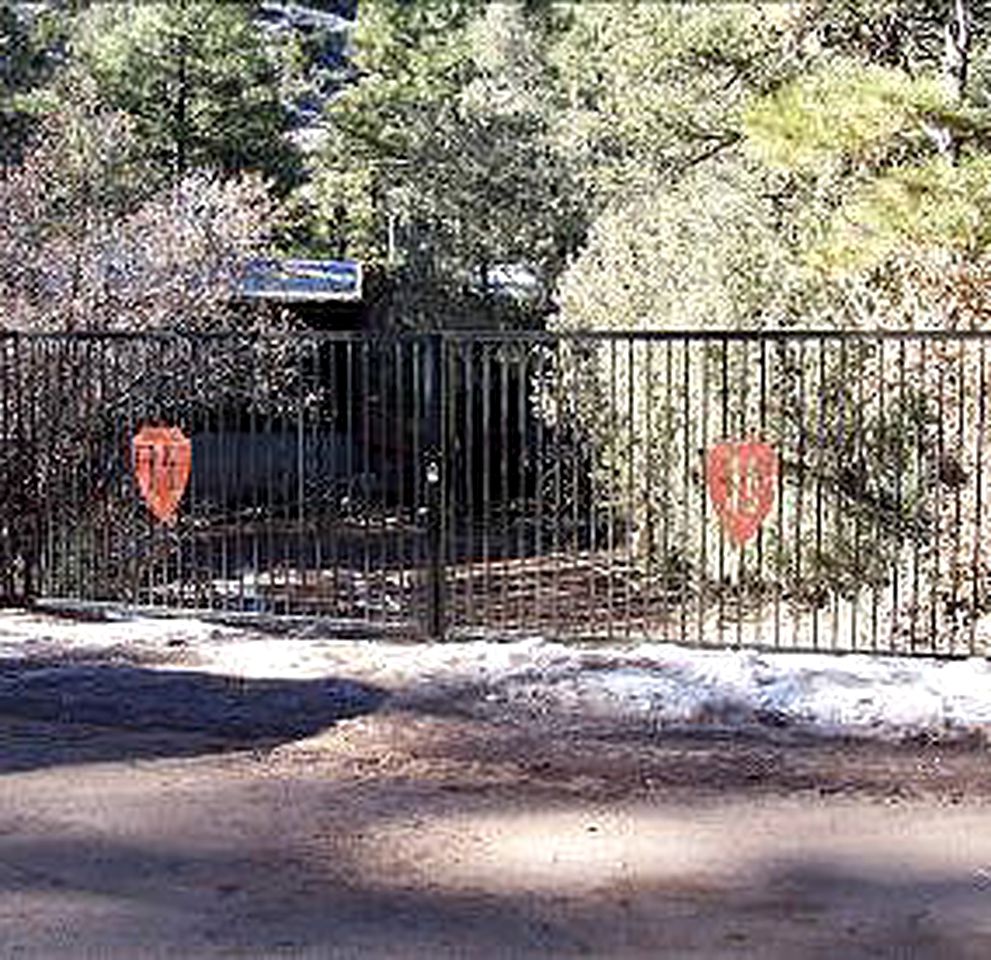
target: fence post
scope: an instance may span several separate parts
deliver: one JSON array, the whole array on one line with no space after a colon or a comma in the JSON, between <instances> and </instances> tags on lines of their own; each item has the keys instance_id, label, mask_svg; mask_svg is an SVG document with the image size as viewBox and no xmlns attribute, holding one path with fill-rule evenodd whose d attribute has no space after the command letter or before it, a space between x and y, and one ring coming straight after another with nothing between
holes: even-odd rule
<instances>
[{"instance_id":1,"label":"fence post","mask_svg":"<svg viewBox=\"0 0 991 960\"><path fill-rule=\"evenodd\" d=\"M426 362L424 371L425 455L425 485L427 513L428 563L427 586L427 632L432 640L442 640L445 632L445 597L444 586L446 569L443 530L443 490L446 482L444 456L444 429L443 339L440 333L428 334L426 345Z\"/></svg>"},{"instance_id":2,"label":"fence post","mask_svg":"<svg viewBox=\"0 0 991 960\"><path fill-rule=\"evenodd\" d=\"M8 570L8 581L5 588L14 602L31 605L35 598L35 570L38 544L37 513L40 509L39 494L33 474L36 464L29 460L28 439L25 435L25 409L24 382L25 348L20 334L15 331L12 335L12 370L5 368L3 377L5 434L4 441L10 451L6 465L8 473L5 481L8 487L2 526L5 532L4 560Z\"/></svg>"}]
</instances>

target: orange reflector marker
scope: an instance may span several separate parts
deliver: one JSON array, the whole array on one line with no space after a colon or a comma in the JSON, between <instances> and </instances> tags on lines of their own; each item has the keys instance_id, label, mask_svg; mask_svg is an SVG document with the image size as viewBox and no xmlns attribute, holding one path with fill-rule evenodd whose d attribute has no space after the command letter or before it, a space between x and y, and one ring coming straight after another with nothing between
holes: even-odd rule
<instances>
[{"instance_id":1,"label":"orange reflector marker","mask_svg":"<svg viewBox=\"0 0 991 960\"><path fill-rule=\"evenodd\" d=\"M134 473L142 495L150 510L158 520L170 525L175 523L178 506L187 486L191 469L192 450L191 442L178 427L143 426L133 438Z\"/></svg>"},{"instance_id":2,"label":"orange reflector marker","mask_svg":"<svg viewBox=\"0 0 991 960\"><path fill-rule=\"evenodd\" d=\"M710 495L727 533L736 544L741 546L755 534L773 506L778 469L777 455L767 443L752 441L735 443L729 442L716 444L708 450L706 458L706 480Z\"/></svg>"}]
</instances>

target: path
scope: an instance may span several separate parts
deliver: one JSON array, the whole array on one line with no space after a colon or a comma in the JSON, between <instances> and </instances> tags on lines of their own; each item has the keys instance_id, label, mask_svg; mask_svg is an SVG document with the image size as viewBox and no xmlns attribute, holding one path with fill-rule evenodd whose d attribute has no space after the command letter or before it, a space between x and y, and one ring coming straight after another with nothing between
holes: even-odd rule
<instances>
[{"instance_id":1,"label":"path","mask_svg":"<svg viewBox=\"0 0 991 960\"><path fill-rule=\"evenodd\" d=\"M552 740L506 724L387 709L272 750L175 756L194 744L174 733L65 728L35 721L6 721L4 748L52 751L54 764L0 777L0 957L240 957L414 958L679 957L802 960L869 957L959 959L991 957L991 811L986 757L981 751L685 739L646 743L610 730L561 731ZM112 749L136 758L86 763Z\"/></svg>"}]
</instances>

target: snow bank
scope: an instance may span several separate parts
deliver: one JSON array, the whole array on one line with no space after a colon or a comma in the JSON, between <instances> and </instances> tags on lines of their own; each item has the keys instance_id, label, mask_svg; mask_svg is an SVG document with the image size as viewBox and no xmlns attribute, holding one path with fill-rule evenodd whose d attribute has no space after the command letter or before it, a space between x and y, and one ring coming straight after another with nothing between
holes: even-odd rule
<instances>
[{"instance_id":1,"label":"snow bank","mask_svg":"<svg viewBox=\"0 0 991 960\"><path fill-rule=\"evenodd\" d=\"M47 661L63 656L67 664L139 652L177 667L255 678L349 677L402 693L455 691L484 710L500 704L536 712L643 721L653 726L774 725L830 734L890 738L982 734L991 728L991 664L982 659L943 661L927 659L723 650L696 650L672 644L583 648L532 637L506 642L483 640L426 645L382 641L330 639L313 627L293 636L272 637L252 631L186 619L122 618L107 622L83 622L26 613L0 612L0 655L10 663L44 655Z\"/></svg>"},{"instance_id":2,"label":"snow bank","mask_svg":"<svg viewBox=\"0 0 991 960\"><path fill-rule=\"evenodd\" d=\"M556 694L573 708L599 715L639 715L659 725L684 726L698 724L726 726L750 724L796 727L825 734L899 738L918 735L948 736L981 732L991 727L991 665L984 660L948 661L900 658L873 658L863 655L779 654L718 650L693 650L670 645L646 645L620 655L600 654L586 659L575 672L541 680L506 678L504 688L511 697L533 702Z\"/></svg>"}]
</instances>

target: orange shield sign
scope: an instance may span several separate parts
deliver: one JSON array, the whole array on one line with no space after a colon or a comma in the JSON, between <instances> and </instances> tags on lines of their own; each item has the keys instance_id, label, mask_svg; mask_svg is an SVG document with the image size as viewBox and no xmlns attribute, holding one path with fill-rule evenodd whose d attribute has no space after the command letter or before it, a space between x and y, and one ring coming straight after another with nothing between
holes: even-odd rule
<instances>
[{"instance_id":1,"label":"orange shield sign","mask_svg":"<svg viewBox=\"0 0 991 960\"><path fill-rule=\"evenodd\" d=\"M718 443L708 450L706 461L706 480L710 495L725 529L732 541L741 546L755 534L773 505L778 468L776 453L768 444L761 442Z\"/></svg>"},{"instance_id":2,"label":"orange shield sign","mask_svg":"<svg viewBox=\"0 0 991 960\"><path fill-rule=\"evenodd\" d=\"M178 427L161 427L145 426L140 429L133 439L134 472L141 493L150 510L158 520L168 524L175 524L177 507L187 486L191 469L191 442Z\"/></svg>"}]
</instances>

